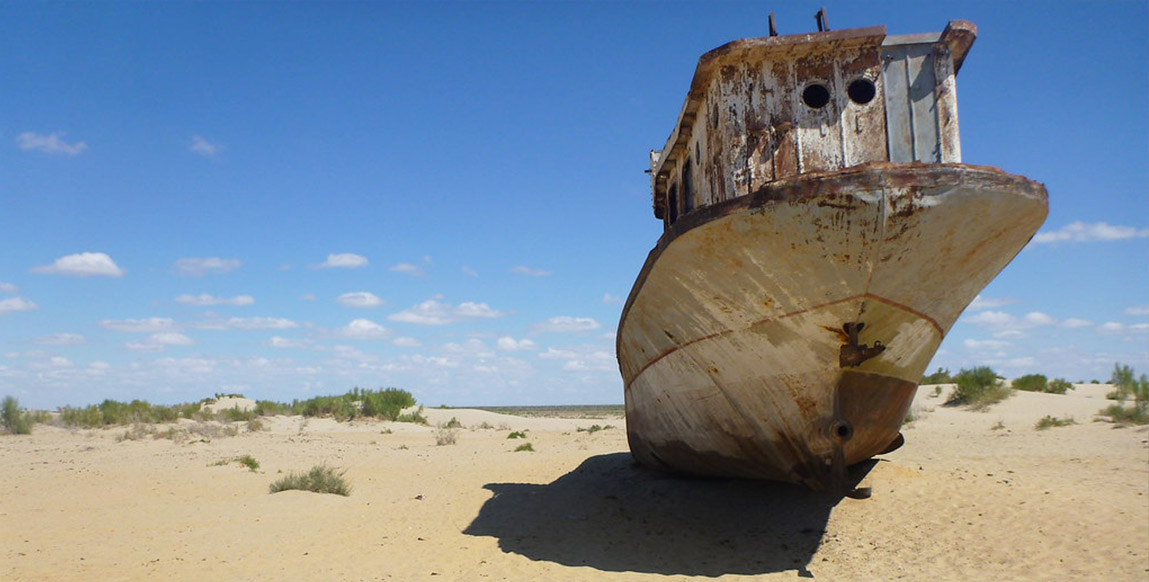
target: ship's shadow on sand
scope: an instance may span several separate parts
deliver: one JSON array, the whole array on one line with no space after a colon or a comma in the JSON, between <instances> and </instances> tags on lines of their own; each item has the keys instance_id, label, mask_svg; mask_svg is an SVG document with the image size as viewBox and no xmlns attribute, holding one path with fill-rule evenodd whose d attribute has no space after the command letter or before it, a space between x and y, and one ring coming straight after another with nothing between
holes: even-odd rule
<instances>
[{"instance_id":1,"label":"ship's shadow on sand","mask_svg":"<svg viewBox=\"0 0 1149 582\"><path fill-rule=\"evenodd\" d=\"M743 480L692 479L661 474L637 466L628 452L591 457L573 471L548 484L494 483L483 486L494 493L463 533L498 538L500 549L536 560L621 572L629 571L675 575L759 574L795 570L802 576L813 577L807 568L823 537L830 512L843 497L787 485ZM851 468L851 482L857 484L874 465L874 460Z\"/></svg>"}]
</instances>

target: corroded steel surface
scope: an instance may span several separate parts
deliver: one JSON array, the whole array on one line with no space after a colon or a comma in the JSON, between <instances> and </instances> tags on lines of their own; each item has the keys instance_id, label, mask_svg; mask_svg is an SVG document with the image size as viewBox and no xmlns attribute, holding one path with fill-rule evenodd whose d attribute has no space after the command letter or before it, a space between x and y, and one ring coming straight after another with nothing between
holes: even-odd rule
<instances>
[{"instance_id":1,"label":"corroded steel surface","mask_svg":"<svg viewBox=\"0 0 1149 582\"><path fill-rule=\"evenodd\" d=\"M814 172L763 185L750 194L696 209L670 226L648 258L624 309L616 343L624 382L629 436L633 453L642 463L690 473L743 476L801 483L817 489L832 485L835 471L879 453L894 441L918 381L948 329L976 294L1017 254L1045 219L1048 198L1041 184L991 168L954 164L907 164L873 163L835 171ZM850 341L843 323L864 322L857 341L868 345L880 340L885 349L852 367L839 366L840 349Z\"/></svg>"}]
</instances>

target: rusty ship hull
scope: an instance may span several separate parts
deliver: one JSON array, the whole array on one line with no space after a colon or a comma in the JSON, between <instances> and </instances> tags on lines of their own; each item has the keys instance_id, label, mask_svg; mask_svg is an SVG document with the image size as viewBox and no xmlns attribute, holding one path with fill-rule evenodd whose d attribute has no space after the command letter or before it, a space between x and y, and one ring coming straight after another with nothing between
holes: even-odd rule
<instances>
[{"instance_id":1,"label":"rusty ship hull","mask_svg":"<svg viewBox=\"0 0 1149 582\"><path fill-rule=\"evenodd\" d=\"M974 297L1021 249L1046 217L1047 194L1040 184L990 168L954 164L934 165L875 163L832 172L810 174L769 184L752 194L716 204L686 216L665 232L648 258L626 304L617 339L624 382L629 442L634 456L645 465L681 472L794 482L819 490L833 486L843 467L870 458L894 444L922 374L949 328ZM883 351L855 366L842 366L843 349L850 342L841 322L866 322L859 334L862 344L882 342Z\"/></svg>"}]
</instances>

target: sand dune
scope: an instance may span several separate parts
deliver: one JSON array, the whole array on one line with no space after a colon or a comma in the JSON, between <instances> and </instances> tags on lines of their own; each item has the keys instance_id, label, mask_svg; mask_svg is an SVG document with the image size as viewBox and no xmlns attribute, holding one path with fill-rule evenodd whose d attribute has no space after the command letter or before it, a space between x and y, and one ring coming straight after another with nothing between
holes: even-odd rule
<instances>
[{"instance_id":1,"label":"sand dune","mask_svg":"<svg viewBox=\"0 0 1149 582\"><path fill-rule=\"evenodd\" d=\"M685 578L871 580L1149 580L1149 428L1119 428L1090 420L1105 404L1105 386L1082 386L1065 396L1021 393L983 413L942 406L930 387L920 389L905 447L855 471L874 496L854 501L769 483L676 478L636 468L628 455L622 419L524 418L474 410L425 410L433 424L455 418L463 424L455 445L435 446L435 428L398 423L354 422L278 417L263 421L269 430L178 443L164 439L118 440L124 429L74 431L38 425L31 436L0 436L0 580L505 580L656 580ZM354 491L347 497L289 491L269 495L268 485L288 471L304 470L320 462L345 469ZM1077 424L1037 432L1033 424L1042 416L1075 417ZM215 465L238 455L253 455L262 466L254 473L235 463ZM595 424L615 427L592 433L576 430ZM526 441L506 438L511 429L528 433ZM527 441L536 452L512 452Z\"/></svg>"}]
</instances>

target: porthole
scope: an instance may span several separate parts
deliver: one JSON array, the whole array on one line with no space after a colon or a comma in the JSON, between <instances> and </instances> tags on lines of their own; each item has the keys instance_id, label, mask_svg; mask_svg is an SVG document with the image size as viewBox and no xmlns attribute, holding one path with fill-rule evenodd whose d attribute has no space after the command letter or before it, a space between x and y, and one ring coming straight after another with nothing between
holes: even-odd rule
<instances>
[{"instance_id":1,"label":"porthole","mask_svg":"<svg viewBox=\"0 0 1149 582\"><path fill-rule=\"evenodd\" d=\"M873 82L867 79L861 78L850 83L847 89L847 94L851 101L860 105L867 104L873 100L876 95L876 88Z\"/></svg>"},{"instance_id":2,"label":"porthole","mask_svg":"<svg viewBox=\"0 0 1149 582\"><path fill-rule=\"evenodd\" d=\"M816 83L810 85L805 88L802 94L802 100L808 106L814 109L821 109L829 103L830 99L830 93L826 86Z\"/></svg>"}]
</instances>

